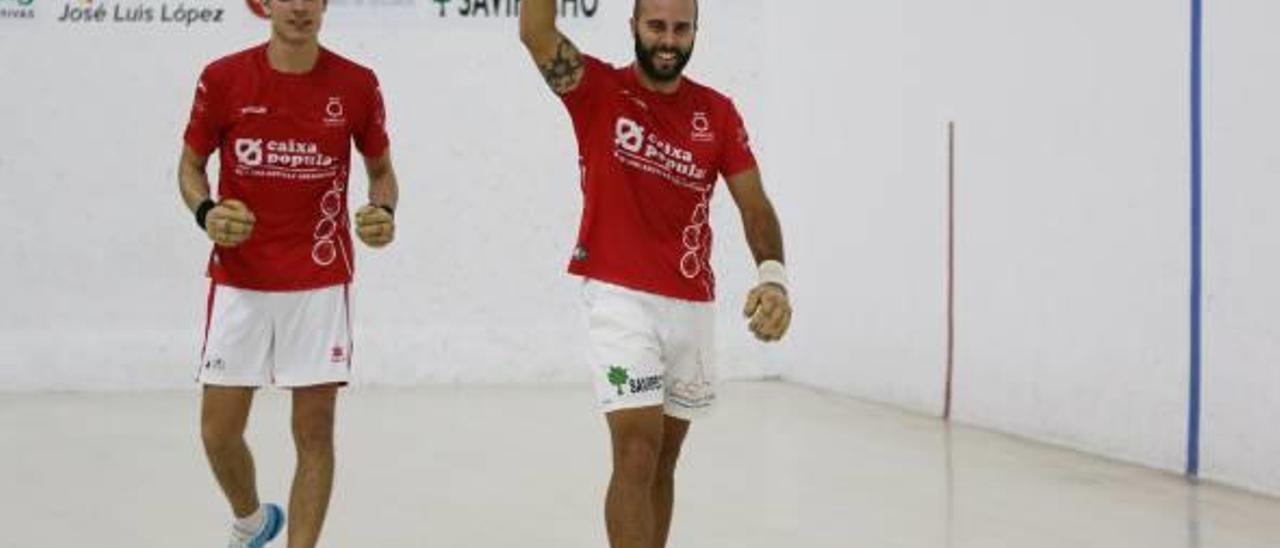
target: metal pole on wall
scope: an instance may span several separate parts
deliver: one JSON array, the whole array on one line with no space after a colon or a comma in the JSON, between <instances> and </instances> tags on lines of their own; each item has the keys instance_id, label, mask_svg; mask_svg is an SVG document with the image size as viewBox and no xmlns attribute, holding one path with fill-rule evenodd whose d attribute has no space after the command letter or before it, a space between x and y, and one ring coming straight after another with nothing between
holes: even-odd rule
<instances>
[{"instance_id":1,"label":"metal pole on wall","mask_svg":"<svg viewBox=\"0 0 1280 548\"><path fill-rule=\"evenodd\" d=\"M951 416L953 388L954 356L954 306L955 212L955 121L949 121L947 125L947 246L946 289L946 370L944 404L943 419L949 421Z\"/></svg>"}]
</instances>

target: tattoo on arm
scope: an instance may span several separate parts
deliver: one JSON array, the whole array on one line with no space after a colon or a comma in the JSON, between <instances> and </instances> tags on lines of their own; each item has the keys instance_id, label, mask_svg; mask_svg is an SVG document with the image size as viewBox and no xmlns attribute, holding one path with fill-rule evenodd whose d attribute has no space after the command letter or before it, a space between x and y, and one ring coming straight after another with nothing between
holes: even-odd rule
<instances>
[{"instance_id":1,"label":"tattoo on arm","mask_svg":"<svg viewBox=\"0 0 1280 548\"><path fill-rule=\"evenodd\" d=\"M545 80L554 92L558 94L563 94L573 90L580 80L583 72L583 65L581 53L572 42L562 36L557 46L555 55L549 60L538 66Z\"/></svg>"}]
</instances>

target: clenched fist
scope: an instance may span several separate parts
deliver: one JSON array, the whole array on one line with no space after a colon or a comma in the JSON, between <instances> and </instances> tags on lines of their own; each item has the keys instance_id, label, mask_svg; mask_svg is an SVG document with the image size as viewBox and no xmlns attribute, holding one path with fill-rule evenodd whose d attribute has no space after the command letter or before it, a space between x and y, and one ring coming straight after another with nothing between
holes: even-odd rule
<instances>
[{"instance_id":1,"label":"clenched fist","mask_svg":"<svg viewBox=\"0 0 1280 548\"><path fill-rule=\"evenodd\" d=\"M356 212L356 232L361 241L373 248L380 248L386 246L394 240L395 232L395 223L393 214L383 207L370 204L362 207Z\"/></svg>"},{"instance_id":2,"label":"clenched fist","mask_svg":"<svg viewBox=\"0 0 1280 548\"><path fill-rule=\"evenodd\" d=\"M255 216L241 201L229 199L221 202L208 211L205 221L205 229L208 236L216 245L224 247L234 247L240 245L250 237L256 220Z\"/></svg>"},{"instance_id":3,"label":"clenched fist","mask_svg":"<svg viewBox=\"0 0 1280 548\"><path fill-rule=\"evenodd\" d=\"M781 286L774 283L762 283L749 292L743 314L750 319L749 328L758 339L765 342L771 342L779 340L786 334L791 320L792 312L787 291Z\"/></svg>"}]
</instances>

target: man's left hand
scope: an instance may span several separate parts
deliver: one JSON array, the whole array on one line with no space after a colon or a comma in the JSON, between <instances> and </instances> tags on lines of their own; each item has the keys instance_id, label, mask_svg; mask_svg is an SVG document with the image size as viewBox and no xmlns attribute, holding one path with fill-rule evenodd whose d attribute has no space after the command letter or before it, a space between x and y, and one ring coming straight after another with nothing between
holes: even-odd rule
<instances>
[{"instance_id":1,"label":"man's left hand","mask_svg":"<svg viewBox=\"0 0 1280 548\"><path fill-rule=\"evenodd\" d=\"M780 340L786 333L791 322L792 310L786 290L778 284L772 283L762 283L749 292L743 314L750 319L749 328L758 339L765 342L772 342Z\"/></svg>"},{"instance_id":2,"label":"man's left hand","mask_svg":"<svg viewBox=\"0 0 1280 548\"><path fill-rule=\"evenodd\" d=\"M373 248L381 248L392 242L395 236L395 223L394 216L384 208L370 204L362 207L355 214L356 226L356 232L361 241Z\"/></svg>"}]
</instances>

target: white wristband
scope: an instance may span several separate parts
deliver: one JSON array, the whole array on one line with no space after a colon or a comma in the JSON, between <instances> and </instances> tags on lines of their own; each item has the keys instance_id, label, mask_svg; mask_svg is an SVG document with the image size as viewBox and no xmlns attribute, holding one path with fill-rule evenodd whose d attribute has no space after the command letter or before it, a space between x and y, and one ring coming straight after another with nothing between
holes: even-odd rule
<instances>
[{"instance_id":1,"label":"white wristband","mask_svg":"<svg viewBox=\"0 0 1280 548\"><path fill-rule=\"evenodd\" d=\"M775 260L766 260L758 265L758 279L760 284L771 283L776 284L786 289L788 288L788 280L786 268L784 264Z\"/></svg>"}]
</instances>

